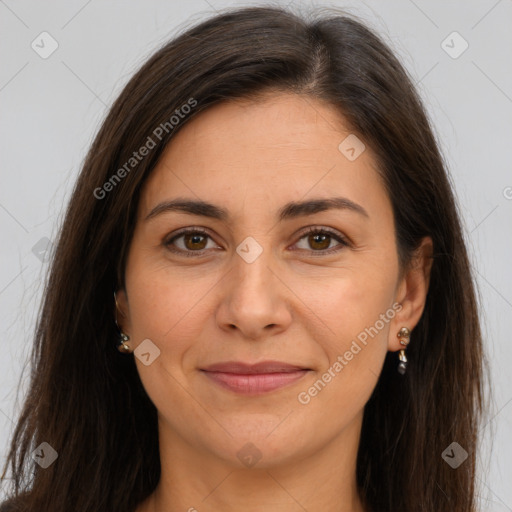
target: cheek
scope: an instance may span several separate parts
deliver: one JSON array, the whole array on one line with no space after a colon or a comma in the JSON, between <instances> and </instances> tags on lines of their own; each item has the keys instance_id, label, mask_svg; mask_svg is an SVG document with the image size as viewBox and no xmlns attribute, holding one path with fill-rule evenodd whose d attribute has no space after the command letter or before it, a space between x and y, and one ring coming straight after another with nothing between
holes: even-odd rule
<instances>
[{"instance_id":1,"label":"cheek","mask_svg":"<svg viewBox=\"0 0 512 512\"><path fill-rule=\"evenodd\" d=\"M170 371L180 381L186 378L185 374L195 365L194 357L197 357L198 341L206 337L205 330L211 328L211 319L214 312L211 298L219 287L222 273L210 271L199 272L195 269L170 265L161 259L155 261L150 257L145 257L141 250L130 259L127 266L127 292L129 300L132 336L135 348L143 339L149 339L160 349L159 366L163 365L162 372L165 377L165 370ZM136 360L141 376L149 373L155 375L154 371L150 372Z\"/></svg>"},{"instance_id":2,"label":"cheek","mask_svg":"<svg viewBox=\"0 0 512 512\"><path fill-rule=\"evenodd\" d=\"M200 329L200 324L194 318L200 309L200 302L205 294L204 289L178 277L166 271L145 272L141 271L131 283L129 290L131 324L136 339L153 338L156 344L165 346L168 339L173 339L173 348L176 349L185 330L189 337L195 329Z\"/></svg>"},{"instance_id":3,"label":"cheek","mask_svg":"<svg viewBox=\"0 0 512 512\"><path fill-rule=\"evenodd\" d=\"M322 329L321 335L311 331L311 335L322 348L326 356L323 371L328 372L322 380L327 381L333 395L337 393L347 396L368 398L379 374L388 348L388 340L390 325L396 313L397 307L393 307L395 282L393 272L384 273L375 268L366 267L366 272L358 269L329 284L326 293L310 293L309 306L316 311L328 329Z\"/></svg>"},{"instance_id":4,"label":"cheek","mask_svg":"<svg viewBox=\"0 0 512 512\"><path fill-rule=\"evenodd\" d=\"M321 417L328 411L333 412L331 428L335 430L342 428L361 411L370 397L378 380L387 351L387 342L390 322L395 312L390 305L387 294L378 294L374 289L354 288L348 283L344 283L331 295L332 300L324 301L323 318L329 327L329 335L313 336L325 355L325 363L318 371L314 379L298 391L297 402L309 415Z\"/></svg>"},{"instance_id":5,"label":"cheek","mask_svg":"<svg viewBox=\"0 0 512 512\"><path fill-rule=\"evenodd\" d=\"M328 327L327 332L336 339L345 340L354 338L376 323L388 311L388 317L394 316L393 304L396 284L396 273L392 260L386 265L378 265L373 262L368 261L344 267L342 271L327 273L320 278L316 278L313 283L307 278L297 281L295 288L300 296L307 298L304 302L316 313L324 325ZM377 326L379 331L386 331L389 322L385 322L383 326L381 321Z\"/></svg>"},{"instance_id":6,"label":"cheek","mask_svg":"<svg viewBox=\"0 0 512 512\"><path fill-rule=\"evenodd\" d=\"M198 318L203 309L201 300L206 293L203 288L176 275L176 271L172 274L165 269L153 269L140 267L140 271L131 274L131 280L127 280L127 289L130 305L131 323L135 350L144 339L150 339L160 351L158 357L147 367L140 358L135 357L136 366L144 388L159 411L168 411L174 407L184 409L190 396L182 390L188 388L187 377L183 367L183 360L199 338L205 321Z\"/></svg>"}]
</instances>

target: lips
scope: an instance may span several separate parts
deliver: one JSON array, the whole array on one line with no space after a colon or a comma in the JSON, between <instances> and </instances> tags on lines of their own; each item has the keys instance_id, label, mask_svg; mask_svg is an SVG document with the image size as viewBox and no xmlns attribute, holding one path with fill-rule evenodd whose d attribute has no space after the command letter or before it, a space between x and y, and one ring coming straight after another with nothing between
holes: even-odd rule
<instances>
[{"instance_id":1,"label":"lips","mask_svg":"<svg viewBox=\"0 0 512 512\"><path fill-rule=\"evenodd\" d=\"M301 366L275 361L266 361L254 364L230 361L211 365L206 368L201 370L211 381L223 388L239 394L250 395L257 395L270 392L284 387L300 379L311 370Z\"/></svg>"},{"instance_id":2,"label":"lips","mask_svg":"<svg viewBox=\"0 0 512 512\"><path fill-rule=\"evenodd\" d=\"M242 362L229 361L211 365L203 369L203 371L228 373L245 375L258 374L281 373L287 373L302 370L310 370L308 368L277 361L264 361L259 363L253 364L244 363Z\"/></svg>"}]
</instances>

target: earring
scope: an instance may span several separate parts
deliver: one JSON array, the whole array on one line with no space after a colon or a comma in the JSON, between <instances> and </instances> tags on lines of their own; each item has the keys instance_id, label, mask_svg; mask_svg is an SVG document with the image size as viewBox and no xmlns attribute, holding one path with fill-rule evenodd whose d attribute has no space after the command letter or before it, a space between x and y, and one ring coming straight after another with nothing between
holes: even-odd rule
<instances>
[{"instance_id":1,"label":"earring","mask_svg":"<svg viewBox=\"0 0 512 512\"><path fill-rule=\"evenodd\" d=\"M118 329L119 333L119 339L116 345L118 349L121 353L131 353L132 351L131 347L129 343L130 338L127 334L123 333L121 329L118 324L117 317L118 306L116 294L114 291L115 307L115 323Z\"/></svg>"},{"instance_id":2,"label":"earring","mask_svg":"<svg viewBox=\"0 0 512 512\"><path fill-rule=\"evenodd\" d=\"M131 348L129 344L127 343L130 339L130 337L124 333L121 332L120 335L117 345L118 350L122 353L129 353L131 352Z\"/></svg>"},{"instance_id":3,"label":"earring","mask_svg":"<svg viewBox=\"0 0 512 512\"><path fill-rule=\"evenodd\" d=\"M410 330L406 327L402 327L396 336L400 339L400 344L406 348L410 341ZM407 366L407 359L405 353L405 348L399 351L398 357L400 362L399 362L397 370L401 375L405 374Z\"/></svg>"}]
</instances>

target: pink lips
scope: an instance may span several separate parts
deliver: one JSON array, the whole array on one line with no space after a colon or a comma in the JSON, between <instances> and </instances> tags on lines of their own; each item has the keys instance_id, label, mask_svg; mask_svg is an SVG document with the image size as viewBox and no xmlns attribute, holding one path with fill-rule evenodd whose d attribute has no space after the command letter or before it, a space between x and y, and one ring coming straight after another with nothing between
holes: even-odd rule
<instances>
[{"instance_id":1,"label":"pink lips","mask_svg":"<svg viewBox=\"0 0 512 512\"><path fill-rule=\"evenodd\" d=\"M310 369L276 361L265 361L257 364L249 364L238 362L229 362L214 364L202 370L205 375L221 386L235 392L242 394L255 395L276 390L296 381L304 376Z\"/></svg>"}]
</instances>

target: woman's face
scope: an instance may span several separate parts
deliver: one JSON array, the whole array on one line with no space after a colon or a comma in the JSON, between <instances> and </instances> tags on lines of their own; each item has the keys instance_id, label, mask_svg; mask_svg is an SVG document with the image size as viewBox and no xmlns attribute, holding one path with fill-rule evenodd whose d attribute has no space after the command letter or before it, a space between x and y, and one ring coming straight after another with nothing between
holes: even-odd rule
<instances>
[{"instance_id":1,"label":"woman's face","mask_svg":"<svg viewBox=\"0 0 512 512\"><path fill-rule=\"evenodd\" d=\"M212 107L184 126L170 143L143 190L126 268L126 289L118 291L122 329L130 335L141 380L159 415L160 435L232 465L250 464L257 459L260 468L301 459L334 442L357 438L364 406L375 387L387 351L401 348L396 334L403 325L412 329L420 317L425 293L421 276L400 278L391 203L376 169L374 155L344 127L344 120L332 107L309 97L281 93L266 95L257 102L233 101ZM229 363L251 364L274 361L274 367L260 367L252 374ZM219 363L228 363L220 372L204 370ZM183 206L170 205L179 200Z\"/></svg>"}]
</instances>

